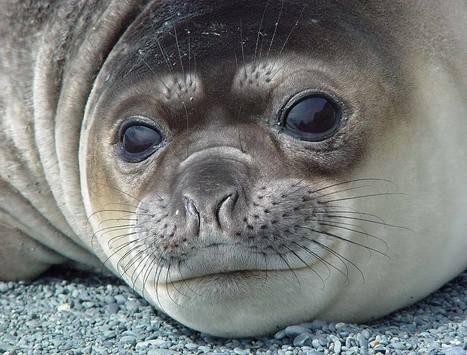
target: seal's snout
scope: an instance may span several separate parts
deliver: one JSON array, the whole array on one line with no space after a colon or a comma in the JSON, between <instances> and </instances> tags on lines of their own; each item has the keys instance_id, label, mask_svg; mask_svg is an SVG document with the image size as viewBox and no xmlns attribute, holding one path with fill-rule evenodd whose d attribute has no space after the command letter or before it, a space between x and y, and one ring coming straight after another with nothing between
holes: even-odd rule
<instances>
[{"instance_id":1,"label":"seal's snout","mask_svg":"<svg viewBox=\"0 0 467 355\"><path fill-rule=\"evenodd\" d=\"M231 228L233 216L236 210L239 199L239 190L242 184L240 169L235 162L225 161L220 161L216 162L209 160L200 162L186 167L179 177L177 186L175 192L172 196L173 204L178 206L183 205L183 213L179 216L186 219L185 223L192 234L197 235L215 231L221 232Z\"/></svg>"},{"instance_id":2,"label":"seal's snout","mask_svg":"<svg viewBox=\"0 0 467 355\"><path fill-rule=\"evenodd\" d=\"M187 191L183 197L185 210L186 212L187 225L192 224L197 224L197 230L199 231L201 224L214 225L221 229L231 218L231 214L235 207L238 197L238 193L234 188L230 188L231 191L220 190L217 194L208 193L204 194L192 194Z\"/></svg>"}]
</instances>

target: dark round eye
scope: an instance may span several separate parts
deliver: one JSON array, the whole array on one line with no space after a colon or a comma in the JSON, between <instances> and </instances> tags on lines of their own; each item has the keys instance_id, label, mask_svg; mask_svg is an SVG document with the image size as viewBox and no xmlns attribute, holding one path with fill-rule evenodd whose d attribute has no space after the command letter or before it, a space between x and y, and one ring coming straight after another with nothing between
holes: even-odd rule
<instances>
[{"instance_id":1,"label":"dark round eye","mask_svg":"<svg viewBox=\"0 0 467 355\"><path fill-rule=\"evenodd\" d=\"M120 131L120 141L119 143L121 155L127 160L134 162L142 161L148 157L156 151L158 147L163 141L163 136L159 129L146 123L138 122L131 122L123 125Z\"/></svg>"},{"instance_id":2,"label":"dark round eye","mask_svg":"<svg viewBox=\"0 0 467 355\"><path fill-rule=\"evenodd\" d=\"M336 103L330 98L322 94L311 94L304 96L299 94L299 98L292 98L283 110L283 115L281 119L281 124L285 132L297 138L308 141L322 141L333 135L339 127L341 119L341 113Z\"/></svg>"}]
</instances>

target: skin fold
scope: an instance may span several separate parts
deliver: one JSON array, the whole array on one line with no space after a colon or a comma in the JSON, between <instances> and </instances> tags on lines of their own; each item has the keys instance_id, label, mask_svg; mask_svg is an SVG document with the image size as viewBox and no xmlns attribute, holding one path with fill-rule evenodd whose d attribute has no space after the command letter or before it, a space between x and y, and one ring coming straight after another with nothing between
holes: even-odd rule
<instances>
[{"instance_id":1,"label":"skin fold","mask_svg":"<svg viewBox=\"0 0 467 355\"><path fill-rule=\"evenodd\" d=\"M371 320L422 299L467 268L467 158L467 6L464 1L387 1L182 1L7 1L0 5L0 280L34 279L53 265L67 263L90 271L115 273L157 308L191 328L219 336L232 337L263 335L290 324L317 319L359 322ZM298 101L317 95L331 104L339 119L335 129L319 141L308 141L287 129L286 119ZM130 125L153 127L161 139L143 160L122 150L122 137Z\"/></svg>"}]
</instances>

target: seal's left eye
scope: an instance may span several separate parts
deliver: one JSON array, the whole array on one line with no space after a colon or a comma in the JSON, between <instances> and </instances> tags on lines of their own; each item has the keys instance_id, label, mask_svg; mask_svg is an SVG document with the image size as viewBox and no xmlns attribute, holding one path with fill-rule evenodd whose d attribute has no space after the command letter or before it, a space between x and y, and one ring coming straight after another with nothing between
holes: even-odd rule
<instances>
[{"instance_id":1,"label":"seal's left eye","mask_svg":"<svg viewBox=\"0 0 467 355\"><path fill-rule=\"evenodd\" d=\"M157 150L158 146L163 142L163 135L156 127L152 127L144 123L135 122L131 124L124 125L120 131L120 152L124 159L132 162L136 162L144 160Z\"/></svg>"},{"instance_id":2,"label":"seal's left eye","mask_svg":"<svg viewBox=\"0 0 467 355\"><path fill-rule=\"evenodd\" d=\"M302 140L316 142L325 140L334 134L340 126L341 118L341 110L335 101L326 95L319 93L301 93L292 98L283 110L280 124L285 132L292 136Z\"/></svg>"}]
</instances>

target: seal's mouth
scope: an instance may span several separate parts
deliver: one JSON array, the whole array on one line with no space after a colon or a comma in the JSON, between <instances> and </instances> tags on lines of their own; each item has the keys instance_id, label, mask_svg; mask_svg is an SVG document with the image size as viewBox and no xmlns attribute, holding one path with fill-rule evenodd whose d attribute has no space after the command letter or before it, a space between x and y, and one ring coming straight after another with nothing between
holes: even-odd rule
<instances>
[{"instance_id":1,"label":"seal's mouth","mask_svg":"<svg viewBox=\"0 0 467 355\"><path fill-rule=\"evenodd\" d=\"M299 270L313 267L317 260L310 260L309 255L290 254L273 254L267 255L255 253L246 248L236 247L226 244L222 244L202 249L192 257L186 261L169 264L164 267L162 274L167 273L167 277L162 277L159 284L173 284L191 282L208 281L227 281L253 279L257 278L264 279L269 277L274 274L286 272L295 272Z\"/></svg>"}]
</instances>

